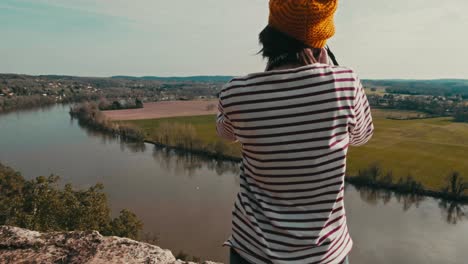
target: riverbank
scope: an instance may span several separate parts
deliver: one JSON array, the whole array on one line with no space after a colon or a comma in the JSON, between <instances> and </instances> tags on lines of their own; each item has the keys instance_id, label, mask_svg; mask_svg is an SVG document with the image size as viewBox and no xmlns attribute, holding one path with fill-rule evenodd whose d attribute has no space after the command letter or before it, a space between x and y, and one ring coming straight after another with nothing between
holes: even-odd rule
<instances>
[{"instance_id":1,"label":"riverbank","mask_svg":"<svg viewBox=\"0 0 468 264\"><path fill-rule=\"evenodd\" d=\"M403 121L387 120L388 114L394 115L395 111L388 113L382 110L374 110L374 117L377 130L369 145L363 147L350 149L348 169L348 181L354 185L382 189L386 189L401 193L429 196L454 201L468 201L466 177L468 169L461 156L455 156L454 152L468 150L468 125L452 123L442 118ZM166 147L177 151L188 152L211 158L237 162L241 160L240 145L227 142L217 138L213 114L201 116L190 116L124 121L116 121L110 123L135 128L142 134L142 140L160 147ZM453 144L451 139L447 139L448 135L461 137L466 144ZM434 163L423 162L428 156L438 160ZM409 147L402 144L414 143L416 139L420 143ZM457 174L456 182L451 182L450 175ZM431 151L424 147L424 144L436 148ZM429 133L436 128L438 133ZM450 168L448 164L455 165ZM405 112L399 111L399 115ZM442 142L433 142L438 140Z\"/></svg>"},{"instance_id":2,"label":"riverbank","mask_svg":"<svg viewBox=\"0 0 468 264\"><path fill-rule=\"evenodd\" d=\"M348 175L345 179L346 182L358 188L369 188L375 190L391 191L399 194L431 197L448 201L468 204L468 195L464 195L460 193L462 187L467 185L467 183L459 178L458 180L448 177L446 189L442 191L436 191L425 189L422 184L410 176L404 177L405 178L400 177L398 181L394 183L394 179L393 175L381 175L374 167L379 165L372 165L374 166L363 170L364 172L359 175ZM236 162L240 162L242 159L238 157L223 155L202 150L190 149L165 145L160 143L148 140L143 142L152 144L162 149L171 150L181 153L199 155L209 159L214 159L222 161ZM379 173L376 175L371 173Z\"/></svg>"},{"instance_id":3,"label":"riverbank","mask_svg":"<svg viewBox=\"0 0 468 264\"><path fill-rule=\"evenodd\" d=\"M98 105L94 103L87 102L71 107L69 113L72 118L77 118L80 124L81 125L89 128L116 136L129 140L142 141L144 140L144 136L140 130L136 127L130 125L122 124L118 124L110 121L99 109Z\"/></svg>"},{"instance_id":4,"label":"riverbank","mask_svg":"<svg viewBox=\"0 0 468 264\"><path fill-rule=\"evenodd\" d=\"M0 97L0 114L4 114L12 112L25 110L38 109L49 107L62 102L58 102L55 98L41 96L39 95L30 96L14 97L10 98Z\"/></svg>"},{"instance_id":5,"label":"riverbank","mask_svg":"<svg viewBox=\"0 0 468 264\"><path fill-rule=\"evenodd\" d=\"M378 162L384 174L390 173L394 175L396 180L410 176L416 181L421 183L426 190L439 191L447 186L446 177L456 171L468 182L468 165L463 158L468 152L468 124L455 123L447 118L420 119L400 121L396 120L389 120L388 116L395 116L395 111L374 110L373 113L376 130L374 136L367 145L356 148L350 148L348 156L348 175L358 175L360 171ZM203 116L180 117L126 121L119 121L118 123L130 124L142 130L146 140L190 150L196 149L232 157L241 158L240 145L227 142L217 138L213 114ZM167 133L176 129L167 129L176 126L188 128L191 132L185 134ZM402 115L404 111L398 111L398 115Z\"/></svg>"},{"instance_id":6,"label":"riverbank","mask_svg":"<svg viewBox=\"0 0 468 264\"><path fill-rule=\"evenodd\" d=\"M346 182L358 188L369 188L375 190L391 191L395 193L406 195L411 195L431 197L448 201L468 204L468 195L463 195L459 193L459 188L467 184L465 181L455 181L455 184L451 184L451 179L448 178L446 190L442 191L434 191L425 189L421 183L416 181L410 176L403 178L400 177L398 181L394 182L393 176L386 175L382 175L378 172L379 168L375 169L375 167L379 165L374 165L358 175L354 175L345 177ZM145 143L150 143L162 149L171 150L183 154L191 154L203 156L204 158L232 162L240 162L242 159L238 157L228 156L201 150L191 150L183 148L170 146L149 140L145 140ZM373 175L372 173L378 173L377 175Z\"/></svg>"},{"instance_id":7,"label":"riverbank","mask_svg":"<svg viewBox=\"0 0 468 264\"><path fill-rule=\"evenodd\" d=\"M426 188L419 182L410 175L396 179L392 173L382 174L382 171L378 164L374 164L367 168L361 170L358 175L348 176L344 179L349 183L358 188L368 188L376 190L382 190L391 191L400 194L407 195L426 196L453 202L468 204L468 195L465 194L468 188L468 184L458 173L454 172L446 178L446 187L438 191L430 190Z\"/></svg>"}]
</instances>

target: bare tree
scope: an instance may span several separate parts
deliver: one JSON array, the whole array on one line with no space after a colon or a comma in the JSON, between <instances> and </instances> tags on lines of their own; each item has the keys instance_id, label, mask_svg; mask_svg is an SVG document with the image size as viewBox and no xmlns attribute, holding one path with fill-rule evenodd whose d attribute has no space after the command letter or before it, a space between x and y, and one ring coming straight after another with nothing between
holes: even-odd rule
<instances>
[{"instance_id":1,"label":"bare tree","mask_svg":"<svg viewBox=\"0 0 468 264\"><path fill-rule=\"evenodd\" d=\"M444 192L457 198L463 196L464 192L468 189L468 182L465 181L461 176L459 172L455 171L453 171L447 178L447 185L443 190Z\"/></svg>"}]
</instances>

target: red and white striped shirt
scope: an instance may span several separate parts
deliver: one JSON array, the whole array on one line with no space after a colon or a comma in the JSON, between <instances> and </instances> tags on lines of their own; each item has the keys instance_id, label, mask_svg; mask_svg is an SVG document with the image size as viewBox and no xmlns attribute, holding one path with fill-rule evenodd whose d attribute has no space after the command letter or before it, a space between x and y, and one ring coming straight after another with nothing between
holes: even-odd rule
<instances>
[{"instance_id":1,"label":"red and white striped shirt","mask_svg":"<svg viewBox=\"0 0 468 264\"><path fill-rule=\"evenodd\" d=\"M334 264L341 263L350 252L352 244L347 227L343 200L347 150L349 145L362 145L369 140L373 132L373 124L369 105L361 82L351 69L323 64L314 64L292 69L250 74L245 77L232 79L220 92L217 125L218 135L227 139L240 141L242 148L242 159L239 191L233 211L232 235L224 244L233 248L244 258L252 263L325 263Z\"/></svg>"}]
</instances>

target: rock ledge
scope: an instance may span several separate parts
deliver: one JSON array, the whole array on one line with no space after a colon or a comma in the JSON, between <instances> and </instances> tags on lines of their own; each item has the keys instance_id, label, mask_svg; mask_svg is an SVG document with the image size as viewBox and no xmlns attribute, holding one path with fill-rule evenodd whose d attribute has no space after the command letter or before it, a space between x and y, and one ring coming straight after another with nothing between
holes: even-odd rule
<instances>
[{"instance_id":1,"label":"rock ledge","mask_svg":"<svg viewBox=\"0 0 468 264\"><path fill-rule=\"evenodd\" d=\"M120 263L171 264L196 264L193 262L187 262L176 259L171 251L162 249L153 245L125 238L115 237L105 237L96 231L88 231L58 232L42 233L16 227L6 226L0 226L0 263L88 263L92 264L103 263ZM202 264L221 264L213 262L205 262Z\"/></svg>"}]
</instances>

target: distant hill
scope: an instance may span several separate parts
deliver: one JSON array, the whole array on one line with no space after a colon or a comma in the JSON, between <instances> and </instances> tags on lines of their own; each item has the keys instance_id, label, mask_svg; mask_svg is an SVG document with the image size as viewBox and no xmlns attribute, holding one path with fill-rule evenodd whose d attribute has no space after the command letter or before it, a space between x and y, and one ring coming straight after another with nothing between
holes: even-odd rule
<instances>
[{"instance_id":1,"label":"distant hill","mask_svg":"<svg viewBox=\"0 0 468 264\"><path fill-rule=\"evenodd\" d=\"M138 80L151 80L164 81L185 82L226 82L230 81L233 77L234 76L194 76L180 77L176 76L172 77L147 76L140 77L128 76L113 76L110 78L117 79Z\"/></svg>"},{"instance_id":2,"label":"distant hill","mask_svg":"<svg viewBox=\"0 0 468 264\"><path fill-rule=\"evenodd\" d=\"M377 80L369 79L365 79L364 78L363 83L378 85L386 86L399 85L413 85L413 86L418 84L435 85L439 85L460 86L464 86L468 87L468 79L437 79L429 80L407 79L385 79Z\"/></svg>"},{"instance_id":3,"label":"distant hill","mask_svg":"<svg viewBox=\"0 0 468 264\"><path fill-rule=\"evenodd\" d=\"M162 87L160 83L164 83L164 88L184 87L201 86L208 85L214 82L218 87L231 80L233 76L222 75L178 76L169 77L151 76L145 76L139 77L122 75L109 77L84 77L61 75L42 75L36 76L20 74L0 74L0 88L7 86L32 87L37 86L44 87L35 79L39 78L40 82L55 81L59 81L66 84L73 85L79 84L84 85L91 84L98 88L119 87L134 87L140 85L143 87ZM368 88L385 88L388 93L419 95L448 96L460 95L467 99L468 97L468 79L451 79L417 80L393 79L377 80L363 79L364 86Z\"/></svg>"},{"instance_id":4,"label":"distant hill","mask_svg":"<svg viewBox=\"0 0 468 264\"><path fill-rule=\"evenodd\" d=\"M33 78L37 77L52 80L94 80L117 79L135 81L150 81L173 82L227 82L231 80L234 76L213 75L213 76L206 75L194 76L173 76L169 77L151 76L145 76L139 77L122 75L107 77L78 76L47 74L49 75L32 75L8 73L0 73L0 78L5 79L24 79Z\"/></svg>"},{"instance_id":5,"label":"distant hill","mask_svg":"<svg viewBox=\"0 0 468 264\"><path fill-rule=\"evenodd\" d=\"M464 97L468 97L468 80L462 79L447 79L423 80L387 79L389 80L363 80L363 85L370 88L375 87L383 87L387 88L387 92L404 94L445 96L460 95ZM111 79L121 79L137 81L140 80L147 80L169 82L209 82L224 83L230 81L234 76L190 76L182 77L178 76L170 77L148 76L139 77L129 76L112 76Z\"/></svg>"},{"instance_id":6,"label":"distant hill","mask_svg":"<svg viewBox=\"0 0 468 264\"><path fill-rule=\"evenodd\" d=\"M405 80L396 79L392 80L363 80L363 85L368 88L379 87L385 87L387 92L392 93L416 95L450 96L459 95L463 96L464 98L468 98L468 80L462 79L447 79L425 80Z\"/></svg>"}]
</instances>

